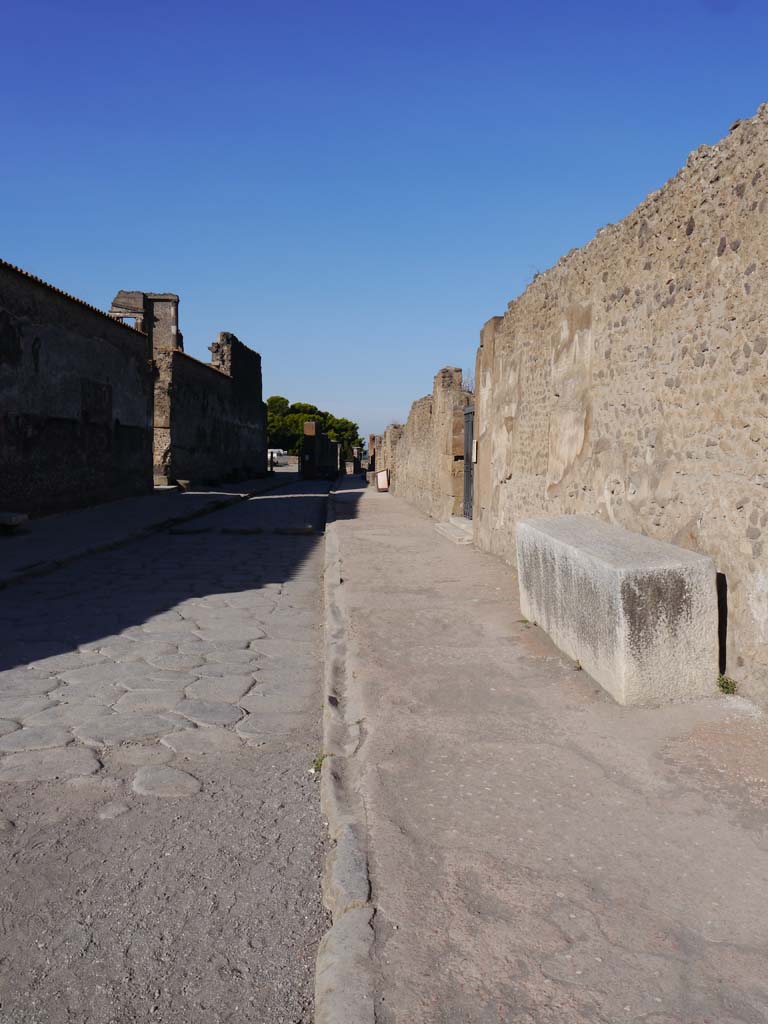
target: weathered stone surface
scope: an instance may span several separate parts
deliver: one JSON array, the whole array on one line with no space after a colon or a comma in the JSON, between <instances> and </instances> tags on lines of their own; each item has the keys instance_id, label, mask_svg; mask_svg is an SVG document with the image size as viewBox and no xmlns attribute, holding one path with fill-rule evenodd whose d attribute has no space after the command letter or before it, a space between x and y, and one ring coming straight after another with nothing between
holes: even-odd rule
<instances>
[{"instance_id":1,"label":"weathered stone surface","mask_svg":"<svg viewBox=\"0 0 768 1024\"><path fill-rule=\"evenodd\" d=\"M132 690L126 693L114 705L115 712L159 712L172 710L183 696L183 691L164 689L160 690L154 689L147 690Z\"/></svg>"},{"instance_id":2,"label":"weathered stone surface","mask_svg":"<svg viewBox=\"0 0 768 1024\"><path fill-rule=\"evenodd\" d=\"M0 737L4 736L18 729L20 724L15 721L0 719Z\"/></svg>"},{"instance_id":3,"label":"weathered stone surface","mask_svg":"<svg viewBox=\"0 0 768 1024\"><path fill-rule=\"evenodd\" d=\"M256 687L239 701L239 705L251 714L257 715L270 714L278 712L293 713L303 710L307 704L316 694L316 686L310 682L303 693L298 687L273 688L269 687L264 688Z\"/></svg>"},{"instance_id":4,"label":"weathered stone surface","mask_svg":"<svg viewBox=\"0 0 768 1024\"><path fill-rule=\"evenodd\" d=\"M48 707L53 703L46 695L35 695L35 696L6 699L0 698L0 718L20 722Z\"/></svg>"},{"instance_id":5,"label":"weathered stone surface","mask_svg":"<svg viewBox=\"0 0 768 1024\"><path fill-rule=\"evenodd\" d=\"M252 675L227 675L218 677L209 676L197 680L186 688L186 695L188 699L198 699L206 701L219 701L237 703L251 688L254 684L254 679Z\"/></svg>"},{"instance_id":6,"label":"weathered stone surface","mask_svg":"<svg viewBox=\"0 0 768 1024\"><path fill-rule=\"evenodd\" d=\"M188 797L196 794L201 788L200 782L193 776L183 771L166 766L153 766L142 768L137 772L133 782L133 788L136 794L169 798L182 797Z\"/></svg>"},{"instance_id":7,"label":"weathered stone surface","mask_svg":"<svg viewBox=\"0 0 768 1024\"><path fill-rule=\"evenodd\" d=\"M111 820L129 811L130 809L129 805L120 801L110 801L102 806L99 810L97 816L101 820Z\"/></svg>"},{"instance_id":8,"label":"weathered stone surface","mask_svg":"<svg viewBox=\"0 0 768 1024\"><path fill-rule=\"evenodd\" d=\"M240 708L230 703L192 699L186 699L179 702L174 709L177 713L201 726L222 726L231 725L239 721L243 713Z\"/></svg>"},{"instance_id":9,"label":"weathered stone surface","mask_svg":"<svg viewBox=\"0 0 768 1024\"><path fill-rule=\"evenodd\" d=\"M194 755L236 750L242 745L242 740L234 733L224 728L211 727L207 728L182 730L161 738L160 742L179 754L190 756Z\"/></svg>"},{"instance_id":10,"label":"weathered stone surface","mask_svg":"<svg viewBox=\"0 0 768 1024\"><path fill-rule=\"evenodd\" d=\"M53 747L62 747L70 743L72 738L67 729L55 726L40 726L38 727L25 727L0 738L0 753L4 753L29 750L40 750Z\"/></svg>"},{"instance_id":11,"label":"weathered stone surface","mask_svg":"<svg viewBox=\"0 0 768 1024\"><path fill-rule=\"evenodd\" d=\"M48 691L55 688L57 684L55 679L51 679L47 674L37 672L33 669L19 668L0 673L0 699L4 700L44 694Z\"/></svg>"},{"instance_id":12,"label":"weathered stone surface","mask_svg":"<svg viewBox=\"0 0 768 1024\"><path fill-rule=\"evenodd\" d=\"M301 713L283 713L276 712L256 715L249 715L235 725L235 730L241 737L250 741L266 742L283 737L301 725L304 719Z\"/></svg>"},{"instance_id":13,"label":"weathered stone surface","mask_svg":"<svg viewBox=\"0 0 768 1024\"><path fill-rule=\"evenodd\" d=\"M181 672L186 672L191 670L202 664L203 660L202 656L182 654L177 651L166 655L149 655L146 660L152 667L162 670Z\"/></svg>"},{"instance_id":14,"label":"weathered stone surface","mask_svg":"<svg viewBox=\"0 0 768 1024\"><path fill-rule=\"evenodd\" d=\"M93 751L81 747L69 746L67 747L8 754L0 760L0 782L23 782L56 781L97 773L101 766Z\"/></svg>"},{"instance_id":15,"label":"weathered stone surface","mask_svg":"<svg viewBox=\"0 0 768 1024\"><path fill-rule=\"evenodd\" d=\"M717 601L714 566L710 558L648 538L582 515L531 519L517 524L518 572L522 615L541 626L560 649L577 661L621 704L647 704L679 700L714 694L717 675Z\"/></svg>"},{"instance_id":16,"label":"weathered stone surface","mask_svg":"<svg viewBox=\"0 0 768 1024\"><path fill-rule=\"evenodd\" d=\"M34 660L31 664L36 671L54 675L65 671L78 669L104 660L101 655L93 651L84 652L78 651L68 651Z\"/></svg>"},{"instance_id":17,"label":"weathered stone surface","mask_svg":"<svg viewBox=\"0 0 768 1024\"><path fill-rule=\"evenodd\" d=\"M13 831L15 827L15 823L9 818L3 815L0 815L0 834L9 834Z\"/></svg>"},{"instance_id":18,"label":"weathered stone surface","mask_svg":"<svg viewBox=\"0 0 768 1024\"><path fill-rule=\"evenodd\" d=\"M23 721L26 726L42 727L55 726L70 728L76 726L80 727L90 723L96 723L112 718L112 711L108 708L97 704L74 702L55 704L44 710L26 716Z\"/></svg>"},{"instance_id":19,"label":"weathered stone surface","mask_svg":"<svg viewBox=\"0 0 768 1024\"><path fill-rule=\"evenodd\" d=\"M161 735L172 727L170 722L156 714L134 713L126 712L92 720L82 725L73 725L73 732L81 742L95 747L108 746L137 741Z\"/></svg>"},{"instance_id":20,"label":"weathered stone surface","mask_svg":"<svg viewBox=\"0 0 768 1024\"><path fill-rule=\"evenodd\" d=\"M256 668L259 659L257 654L250 650L226 648L214 651L206 655L206 663L211 666L221 665L227 667L232 671L241 673L247 671L249 667Z\"/></svg>"},{"instance_id":21,"label":"weathered stone surface","mask_svg":"<svg viewBox=\"0 0 768 1024\"><path fill-rule=\"evenodd\" d=\"M59 674L59 680L72 685L86 684L92 687L102 683L120 685L127 679L131 679L135 674L135 670L129 665L118 664L107 659L105 661L72 670Z\"/></svg>"},{"instance_id":22,"label":"weathered stone surface","mask_svg":"<svg viewBox=\"0 0 768 1024\"><path fill-rule=\"evenodd\" d=\"M99 683L95 684L83 684L77 685L65 684L53 690L49 691L48 696L51 702L66 703L77 703L91 706L96 705L104 707L109 707L122 697L126 692L126 688L113 684Z\"/></svg>"},{"instance_id":23,"label":"weathered stone surface","mask_svg":"<svg viewBox=\"0 0 768 1024\"><path fill-rule=\"evenodd\" d=\"M152 740L145 744L131 744L106 750L103 755L105 763L108 767L139 767L149 765L165 764L172 760L173 754L169 748L161 746Z\"/></svg>"}]
</instances>

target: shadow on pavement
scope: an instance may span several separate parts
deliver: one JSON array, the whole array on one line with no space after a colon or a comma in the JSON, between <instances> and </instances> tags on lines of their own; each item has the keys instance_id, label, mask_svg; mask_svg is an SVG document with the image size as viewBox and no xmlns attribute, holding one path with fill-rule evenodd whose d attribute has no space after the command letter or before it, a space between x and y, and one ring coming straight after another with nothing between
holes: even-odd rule
<instances>
[{"instance_id":1,"label":"shadow on pavement","mask_svg":"<svg viewBox=\"0 0 768 1024\"><path fill-rule=\"evenodd\" d=\"M280 490L264 494L111 550L86 556L46 576L35 577L0 592L0 672L39 661L42 671L61 671L67 659L60 658L96 641L130 631L170 612L184 602L209 596L259 590L301 578L304 565L324 534L330 483L317 481L298 481ZM354 516L365 484L341 480L339 484L344 517ZM169 615L147 639L173 642L173 614ZM160 654L152 666L174 668L171 653L166 667ZM0 676L0 699L9 693Z\"/></svg>"}]
</instances>

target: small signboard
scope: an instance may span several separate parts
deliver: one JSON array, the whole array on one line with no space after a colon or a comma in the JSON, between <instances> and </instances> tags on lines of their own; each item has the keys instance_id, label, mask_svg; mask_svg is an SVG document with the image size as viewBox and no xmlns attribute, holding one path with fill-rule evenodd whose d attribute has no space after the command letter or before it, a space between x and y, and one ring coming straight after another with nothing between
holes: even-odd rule
<instances>
[{"instance_id":1,"label":"small signboard","mask_svg":"<svg viewBox=\"0 0 768 1024\"><path fill-rule=\"evenodd\" d=\"M381 470L376 473L376 481L377 491L382 492L389 490L389 470Z\"/></svg>"}]
</instances>

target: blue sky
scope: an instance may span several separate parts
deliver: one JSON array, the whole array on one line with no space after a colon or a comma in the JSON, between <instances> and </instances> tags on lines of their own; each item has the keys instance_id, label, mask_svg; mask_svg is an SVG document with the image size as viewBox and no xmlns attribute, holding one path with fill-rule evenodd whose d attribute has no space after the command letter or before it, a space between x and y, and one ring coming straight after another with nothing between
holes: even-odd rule
<instances>
[{"instance_id":1,"label":"blue sky","mask_svg":"<svg viewBox=\"0 0 768 1024\"><path fill-rule=\"evenodd\" d=\"M433 376L442 365L473 366L479 327L565 252L588 241L602 224L617 221L681 167L691 149L725 135L733 119L750 116L768 96L768 4L746 0L680 0L675 3L554 2L292 2L133 2L8 0L4 7L0 152L0 256L105 309L119 288L178 292L186 350L203 359L218 330L230 330L263 354L266 395L278 393L356 419L366 435L406 416L411 401L430 390Z\"/></svg>"}]
</instances>

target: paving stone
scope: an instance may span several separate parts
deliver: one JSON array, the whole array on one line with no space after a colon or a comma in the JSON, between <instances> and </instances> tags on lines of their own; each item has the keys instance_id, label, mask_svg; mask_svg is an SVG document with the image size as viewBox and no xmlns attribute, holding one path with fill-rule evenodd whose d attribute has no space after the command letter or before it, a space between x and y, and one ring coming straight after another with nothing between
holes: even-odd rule
<instances>
[{"instance_id":1,"label":"paving stone","mask_svg":"<svg viewBox=\"0 0 768 1024\"><path fill-rule=\"evenodd\" d=\"M245 670L250 666L255 667L258 663L259 657L257 653L251 650L239 649L217 649L206 656L206 664L210 665L214 665L218 664L236 667L235 670L241 672Z\"/></svg>"},{"instance_id":2,"label":"paving stone","mask_svg":"<svg viewBox=\"0 0 768 1024\"><path fill-rule=\"evenodd\" d=\"M94 774L101 768L100 762L92 751L81 747L68 746L38 751L31 751L9 754L0 759L0 782L29 782L65 780L74 777Z\"/></svg>"},{"instance_id":3,"label":"paving stone","mask_svg":"<svg viewBox=\"0 0 768 1024\"><path fill-rule=\"evenodd\" d=\"M55 704L44 710L26 716L23 720L25 726L43 727L54 726L67 728L78 726L112 717L111 710L103 706L79 702Z\"/></svg>"},{"instance_id":4,"label":"paving stone","mask_svg":"<svg viewBox=\"0 0 768 1024\"><path fill-rule=\"evenodd\" d=\"M147 766L139 769L133 781L133 789L137 794L170 798L179 797L189 797L200 791L201 787L200 782L193 776L186 772L166 766Z\"/></svg>"},{"instance_id":5,"label":"paving stone","mask_svg":"<svg viewBox=\"0 0 768 1024\"><path fill-rule=\"evenodd\" d=\"M99 663L59 674L59 679L63 682L73 685L86 684L90 685L107 684L119 684L124 680L132 677L134 670L131 666L121 664L108 660Z\"/></svg>"},{"instance_id":6,"label":"paving stone","mask_svg":"<svg viewBox=\"0 0 768 1024\"><path fill-rule=\"evenodd\" d=\"M198 629L197 635L212 647L218 649L224 647L243 648L250 642L266 636L266 631L251 620L240 624L211 624L207 627Z\"/></svg>"},{"instance_id":7,"label":"paving stone","mask_svg":"<svg viewBox=\"0 0 768 1024\"><path fill-rule=\"evenodd\" d=\"M13 698L32 696L43 694L56 687L57 683L46 674L38 672L32 669L19 668L0 673L0 699L6 700Z\"/></svg>"},{"instance_id":8,"label":"paving stone","mask_svg":"<svg viewBox=\"0 0 768 1024\"><path fill-rule=\"evenodd\" d=\"M115 712L159 712L172 710L184 696L184 690L164 688L162 689L139 689L128 691L114 705Z\"/></svg>"},{"instance_id":9,"label":"paving stone","mask_svg":"<svg viewBox=\"0 0 768 1024\"><path fill-rule=\"evenodd\" d=\"M146 660L153 668L182 672L191 670L203 663L203 656L181 654L176 652L172 654L153 656L148 656Z\"/></svg>"},{"instance_id":10,"label":"paving stone","mask_svg":"<svg viewBox=\"0 0 768 1024\"><path fill-rule=\"evenodd\" d=\"M65 684L48 693L49 701L63 703L80 703L86 705L96 705L108 708L127 692L126 688L115 684L103 683L76 684Z\"/></svg>"},{"instance_id":11,"label":"paving stone","mask_svg":"<svg viewBox=\"0 0 768 1024\"><path fill-rule=\"evenodd\" d=\"M97 815L100 820L111 820L129 811L131 806L123 802L115 801L110 801L102 806Z\"/></svg>"},{"instance_id":12,"label":"paving stone","mask_svg":"<svg viewBox=\"0 0 768 1024\"><path fill-rule=\"evenodd\" d=\"M242 740L232 732L224 728L211 727L198 729L188 729L162 737L160 742L179 754L186 755L195 755L236 750L242 746Z\"/></svg>"},{"instance_id":13,"label":"paving stone","mask_svg":"<svg viewBox=\"0 0 768 1024\"><path fill-rule=\"evenodd\" d=\"M250 675L225 675L223 676L209 676L197 680L186 688L186 698L191 699L199 699L207 701L219 701L237 703L254 686L254 677Z\"/></svg>"},{"instance_id":14,"label":"paving stone","mask_svg":"<svg viewBox=\"0 0 768 1024\"><path fill-rule=\"evenodd\" d=\"M176 705L175 711L191 721L203 726L231 725L239 721L243 714L239 707L230 703L193 699L191 700L183 700Z\"/></svg>"},{"instance_id":15,"label":"paving stone","mask_svg":"<svg viewBox=\"0 0 768 1024\"><path fill-rule=\"evenodd\" d=\"M20 724L12 720L0 720L0 737L4 736L14 731L18 730Z\"/></svg>"},{"instance_id":16,"label":"paving stone","mask_svg":"<svg viewBox=\"0 0 768 1024\"><path fill-rule=\"evenodd\" d=\"M66 651L59 654L35 660L31 664L34 669L47 674L55 675L64 671L77 669L104 660L97 652L82 652L78 650L73 651Z\"/></svg>"},{"instance_id":17,"label":"paving stone","mask_svg":"<svg viewBox=\"0 0 768 1024\"><path fill-rule=\"evenodd\" d=\"M146 744L132 744L114 748L104 752L104 760L109 768L134 767L157 764L165 764L173 759L173 753L169 748L160 746L154 742Z\"/></svg>"},{"instance_id":18,"label":"paving stone","mask_svg":"<svg viewBox=\"0 0 768 1024\"><path fill-rule=\"evenodd\" d=\"M4 753L31 750L40 750L53 747L62 747L70 743L72 738L66 729L55 726L32 726L19 729L0 738L0 753Z\"/></svg>"},{"instance_id":19,"label":"paving stone","mask_svg":"<svg viewBox=\"0 0 768 1024\"><path fill-rule=\"evenodd\" d=\"M112 638L99 648L100 653L115 661L122 662L128 662L132 660L143 660L151 654L164 654L173 653L176 649L174 645L165 641L151 638L146 635L142 638L120 637Z\"/></svg>"},{"instance_id":20,"label":"paving stone","mask_svg":"<svg viewBox=\"0 0 768 1024\"><path fill-rule=\"evenodd\" d=\"M268 688L255 688L246 696L240 699L239 705L251 714L259 715L277 713L295 713L306 709L307 703L317 696L316 687L312 686L304 693L287 693L283 690Z\"/></svg>"},{"instance_id":21,"label":"paving stone","mask_svg":"<svg viewBox=\"0 0 768 1024\"><path fill-rule=\"evenodd\" d=\"M258 715L249 715L235 725L235 732L245 739L263 742L284 737L305 722L305 715L300 713L266 713Z\"/></svg>"},{"instance_id":22,"label":"paving stone","mask_svg":"<svg viewBox=\"0 0 768 1024\"><path fill-rule=\"evenodd\" d=\"M4 720L23 721L30 715L37 713L50 706L53 702L45 695L36 695L36 696L5 699L0 698L0 717Z\"/></svg>"},{"instance_id":23,"label":"paving stone","mask_svg":"<svg viewBox=\"0 0 768 1024\"><path fill-rule=\"evenodd\" d=\"M117 745L161 735L169 731L171 723L155 714L133 713L126 712L92 720L82 725L73 725L73 732L79 740L87 745L97 747Z\"/></svg>"}]
</instances>

